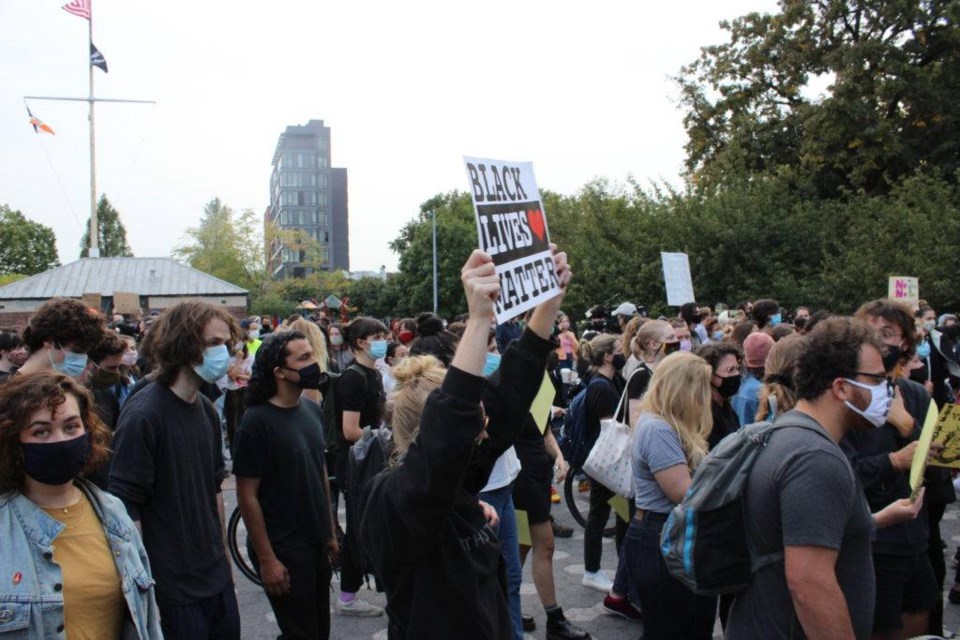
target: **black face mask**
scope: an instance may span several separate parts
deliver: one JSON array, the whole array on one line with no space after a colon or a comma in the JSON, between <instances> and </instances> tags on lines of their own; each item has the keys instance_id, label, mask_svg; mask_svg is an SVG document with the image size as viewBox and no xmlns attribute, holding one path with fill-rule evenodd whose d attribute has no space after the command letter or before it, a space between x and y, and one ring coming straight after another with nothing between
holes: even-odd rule
<instances>
[{"instance_id":1,"label":"black face mask","mask_svg":"<svg viewBox=\"0 0 960 640\"><path fill-rule=\"evenodd\" d=\"M882 357L882 361L885 371L889 372L895 367L902 357L902 351L899 346L893 345L886 345L886 351Z\"/></svg>"},{"instance_id":2,"label":"black face mask","mask_svg":"<svg viewBox=\"0 0 960 640\"><path fill-rule=\"evenodd\" d=\"M664 342L661 348L664 354L665 355L669 355L680 350L680 341L676 342Z\"/></svg>"},{"instance_id":3,"label":"black face mask","mask_svg":"<svg viewBox=\"0 0 960 640\"><path fill-rule=\"evenodd\" d=\"M621 371L624 367L626 363L626 357L622 354L616 354L613 356L612 365L616 371Z\"/></svg>"},{"instance_id":4,"label":"black face mask","mask_svg":"<svg viewBox=\"0 0 960 640\"><path fill-rule=\"evenodd\" d=\"M729 398L737 394L741 385L741 374L737 374L732 376L721 378L721 384L718 386L714 385L714 387L722 397Z\"/></svg>"},{"instance_id":5,"label":"black face mask","mask_svg":"<svg viewBox=\"0 0 960 640\"><path fill-rule=\"evenodd\" d=\"M296 371L299 377L298 381L290 381L294 384L304 389L318 389L320 386L322 375L319 363L316 362L298 369L293 369L286 367L288 370Z\"/></svg>"},{"instance_id":6,"label":"black face mask","mask_svg":"<svg viewBox=\"0 0 960 640\"><path fill-rule=\"evenodd\" d=\"M70 440L53 443L21 443L24 460L24 470L27 475L38 482L49 485L61 485L71 481L78 476L85 465L90 451L90 441L89 432L81 436Z\"/></svg>"}]
</instances>

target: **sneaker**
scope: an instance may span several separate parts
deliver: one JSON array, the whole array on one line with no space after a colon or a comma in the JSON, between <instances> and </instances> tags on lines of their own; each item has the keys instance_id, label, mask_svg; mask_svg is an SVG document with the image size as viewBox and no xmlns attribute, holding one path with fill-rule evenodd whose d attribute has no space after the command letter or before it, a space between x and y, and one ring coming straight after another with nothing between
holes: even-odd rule
<instances>
[{"instance_id":1,"label":"sneaker","mask_svg":"<svg viewBox=\"0 0 960 640\"><path fill-rule=\"evenodd\" d=\"M592 636L569 621L565 618L561 618L557 620L548 620L546 630L546 640L591 640Z\"/></svg>"},{"instance_id":2,"label":"sneaker","mask_svg":"<svg viewBox=\"0 0 960 640\"><path fill-rule=\"evenodd\" d=\"M561 503L561 498L559 494L555 488L551 486L550 492L551 490L551 503L556 504Z\"/></svg>"},{"instance_id":3,"label":"sneaker","mask_svg":"<svg viewBox=\"0 0 960 640\"><path fill-rule=\"evenodd\" d=\"M527 632L531 632L536 630L536 624L535 619L531 616L525 615L521 616L522 623L522 627L523 631Z\"/></svg>"},{"instance_id":4,"label":"sneaker","mask_svg":"<svg viewBox=\"0 0 960 640\"><path fill-rule=\"evenodd\" d=\"M596 572L585 572L582 579L582 585L596 590L606 594L612 589L613 585L612 581L602 569Z\"/></svg>"},{"instance_id":5,"label":"sneaker","mask_svg":"<svg viewBox=\"0 0 960 640\"><path fill-rule=\"evenodd\" d=\"M573 533L573 529L569 527L566 527L557 523L551 516L551 524L554 536L554 537L559 538L568 538L572 537Z\"/></svg>"},{"instance_id":6,"label":"sneaker","mask_svg":"<svg viewBox=\"0 0 960 640\"><path fill-rule=\"evenodd\" d=\"M358 598L354 598L351 602L347 603L342 602L338 597L336 600L335 608L338 615L349 617L376 617L380 616L385 612L382 608L368 603Z\"/></svg>"},{"instance_id":7,"label":"sneaker","mask_svg":"<svg viewBox=\"0 0 960 640\"><path fill-rule=\"evenodd\" d=\"M581 493L586 493L590 491L590 485L589 480L584 479L579 481L578 486L578 491Z\"/></svg>"},{"instance_id":8,"label":"sneaker","mask_svg":"<svg viewBox=\"0 0 960 640\"><path fill-rule=\"evenodd\" d=\"M642 611L636 607L625 597L615 598L609 594L604 598L603 605L604 609L612 614L618 615L629 620L639 621L642 620Z\"/></svg>"}]
</instances>

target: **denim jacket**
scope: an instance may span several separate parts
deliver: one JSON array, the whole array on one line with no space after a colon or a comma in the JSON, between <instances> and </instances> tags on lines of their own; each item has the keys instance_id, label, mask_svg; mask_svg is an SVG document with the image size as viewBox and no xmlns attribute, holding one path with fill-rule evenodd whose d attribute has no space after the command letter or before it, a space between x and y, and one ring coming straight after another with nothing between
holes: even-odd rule
<instances>
[{"instance_id":1,"label":"denim jacket","mask_svg":"<svg viewBox=\"0 0 960 640\"><path fill-rule=\"evenodd\" d=\"M64 526L19 492L0 496L0 621L0 640L65 638L61 567L53 561L54 540ZM120 638L144 640L162 638L159 617L147 555L141 539L120 500L102 491L86 480L76 479L75 484L89 499L102 525L121 579L123 593L127 606L127 615Z\"/></svg>"}]
</instances>

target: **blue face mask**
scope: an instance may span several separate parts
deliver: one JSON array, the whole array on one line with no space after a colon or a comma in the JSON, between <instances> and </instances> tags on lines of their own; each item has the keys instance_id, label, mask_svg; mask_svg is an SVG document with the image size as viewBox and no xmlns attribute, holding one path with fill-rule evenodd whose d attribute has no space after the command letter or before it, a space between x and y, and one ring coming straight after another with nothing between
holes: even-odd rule
<instances>
[{"instance_id":1,"label":"blue face mask","mask_svg":"<svg viewBox=\"0 0 960 640\"><path fill-rule=\"evenodd\" d=\"M483 371L483 375L486 377L491 375L499 368L501 360L501 354L493 353L488 352L486 355L486 360Z\"/></svg>"},{"instance_id":2,"label":"blue face mask","mask_svg":"<svg viewBox=\"0 0 960 640\"><path fill-rule=\"evenodd\" d=\"M723 331L715 331L713 335L713 339L716 341L722 341L722 340L724 336Z\"/></svg>"},{"instance_id":3,"label":"blue face mask","mask_svg":"<svg viewBox=\"0 0 960 640\"><path fill-rule=\"evenodd\" d=\"M73 377L77 377L81 375L85 369L88 361L88 355L81 353L74 353L61 348L57 348L63 351L64 355L63 362L58 364L53 361L52 354L50 352L50 360L52 367L58 372Z\"/></svg>"},{"instance_id":4,"label":"blue face mask","mask_svg":"<svg viewBox=\"0 0 960 640\"><path fill-rule=\"evenodd\" d=\"M380 359L386 356L388 346L386 340L373 340L369 342L368 355L374 360Z\"/></svg>"},{"instance_id":5,"label":"blue face mask","mask_svg":"<svg viewBox=\"0 0 960 640\"><path fill-rule=\"evenodd\" d=\"M219 345L206 348L203 354L203 362L199 365L193 367L194 371L205 381L209 383L214 383L225 375L229 367L230 359L230 355L226 345Z\"/></svg>"},{"instance_id":6,"label":"blue face mask","mask_svg":"<svg viewBox=\"0 0 960 640\"><path fill-rule=\"evenodd\" d=\"M917 355L920 359L927 359L930 355L930 344L925 340L917 345L916 351Z\"/></svg>"},{"instance_id":7,"label":"blue face mask","mask_svg":"<svg viewBox=\"0 0 960 640\"><path fill-rule=\"evenodd\" d=\"M782 317L780 313L770 316L769 323L771 327L776 326L782 322Z\"/></svg>"}]
</instances>

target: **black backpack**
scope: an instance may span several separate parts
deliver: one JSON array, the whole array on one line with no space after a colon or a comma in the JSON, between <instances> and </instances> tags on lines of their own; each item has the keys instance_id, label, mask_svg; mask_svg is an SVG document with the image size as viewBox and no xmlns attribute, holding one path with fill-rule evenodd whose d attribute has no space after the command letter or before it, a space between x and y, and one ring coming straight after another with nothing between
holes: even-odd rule
<instances>
[{"instance_id":1,"label":"black backpack","mask_svg":"<svg viewBox=\"0 0 960 640\"><path fill-rule=\"evenodd\" d=\"M743 494L754 464L774 432L784 428L801 428L813 431L824 437L822 430L814 420L802 413L794 411L786 413L775 423L763 421L748 425L725 437L707 456L694 473L691 485L681 503L673 508L661 532L661 550L666 566L672 575L694 593L702 595L715 595L738 592L747 587L758 569L783 559L783 550L760 557L751 550L747 537Z\"/></svg>"},{"instance_id":2,"label":"black backpack","mask_svg":"<svg viewBox=\"0 0 960 640\"><path fill-rule=\"evenodd\" d=\"M363 428L361 438L350 446L346 486L351 499L351 508L347 510L347 529L351 536L351 542L349 546L356 567L364 574L372 573L372 563L360 544L354 544L359 538L361 513L360 502L363 489L371 480L385 468L394 448L392 431L384 427L374 429L368 426Z\"/></svg>"},{"instance_id":3,"label":"black backpack","mask_svg":"<svg viewBox=\"0 0 960 640\"><path fill-rule=\"evenodd\" d=\"M345 372L352 369L361 375L364 382L365 392L367 381L366 374L358 364L351 364L343 373L329 372L324 374L325 378L321 380L320 390L322 394L321 410L324 427L324 437L328 459L335 459L339 448L337 387L340 379Z\"/></svg>"},{"instance_id":4,"label":"black backpack","mask_svg":"<svg viewBox=\"0 0 960 640\"><path fill-rule=\"evenodd\" d=\"M589 388L595 383L602 383L612 384L609 380L600 375L595 375L590 381L579 390L573 398L568 407L564 417L558 444L565 459L571 468L581 468L588 457L593 443L588 440L589 436L587 426L587 412L586 399Z\"/></svg>"}]
</instances>

